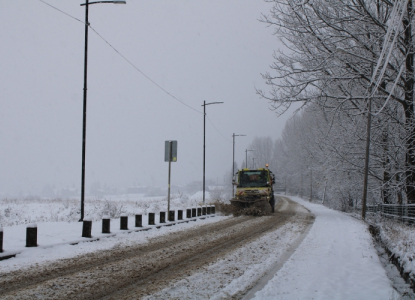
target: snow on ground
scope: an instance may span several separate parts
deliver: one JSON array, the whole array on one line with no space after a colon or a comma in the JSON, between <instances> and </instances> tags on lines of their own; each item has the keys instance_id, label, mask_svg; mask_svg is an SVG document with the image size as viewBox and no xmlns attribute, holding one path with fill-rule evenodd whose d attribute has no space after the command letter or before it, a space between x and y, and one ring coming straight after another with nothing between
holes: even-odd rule
<instances>
[{"instance_id":1,"label":"snow on ground","mask_svg":"<svg viewBox=\"0 0 415 300\"><path fill-rule=\"evenodd\" d=\"M394 290L380 262L367 227L363 222L337 211L331 210L321 205L310 203L295 197L289 197L311 211L316 217L314 224L306 237L294 253L263 289L255 294L255 299L396 299L400 296ZM82 224L77 222L38 222L38 242L41 247L35 248L25 248L25 226L22 221L20 225L4 226L4 250L9 251L23 251L14 258L0 261L0 274L36 264L44 264L58 259L67 258L104 249L146 243L149 239L175 231L188 229L194 226L202 226L208 223L220 221L227 217L217 217L146 231L126 233L119 230L119 219L111 220L111 230L115 235L92 242L84 242L70 246L69 242L84 240L80 237ZM223 299L244 289L259 279L264 270L276 263L292 241L298 236L301 228L297 225L289 224L247 245L214 264L162 291L152 298L162 298L167 295L182 295L188 293L195 293L202 286L210 287L206 282L219 281L223 287L211 295L216 299ZM150 203L139 205L143 210L160 206L163 200L157 199ZM100 221L94 221L92 237L101 237L101 225ZM9 213L20 210L12 203L8 203ZM259 251L249 260L243 258L248 254L254 251ZM178 200L177 205L194 200L190 197L184 200ZM134 218L129 217L129 228L134 229ZM146 215L143 215L143 225L148 225Z\"/></svg>"},{"instance_id":2,"label":"snow on ground","mask_svg":"<svg viewBox=\"0 0 415 300\"><path fill-rule=\"evenodd\" d=\"M340 212L329 209L321 205L310 203L296 197L289 197L307 208L317 217L310 231L301 244L290 258L262 290L256 293L254 299L371 299L394 299L398 297L380 262L373 245L371 236L367 229L367 225L362 222Z\"/></svg>"},{"instance_id":3,"label":"snow on ground","mask_svg":"<svg viewBox=\"0 0 415 300\"><path fill-rule=\"evenodd\" d=\"M6 252L1 254L7 254L15 251L22 252L15 257L0 261L0 274L11 271L32 266L36 264L41 264L51 262L55 260L69 258L84 254L102 250L110 249L114 247L121 247L147 243L149 239L168 234L172 232L185 230L196 227L223 220L230 217L220 216L215 216L200 220L183 223L172 226L162 227L158 229L153 226L143 226L143 228L153 228L147 231L131 232L127 232L120 230L120 223L119 219L111 220L111 235L101 233L101 222L93 222L92 229L92 238L100 237L100 241L88 242L89 238L82 238L82 223L49 222L38 224L38 241L39 247L35 248L25 248L25 225L12 226L4 228L4 247ZM129 229L134 229L134 222L133 218L129 218ZM148 224L147 218L143 218L143 224ZM75 245L70 245L70 242L80 242Z\"/></svg>"},{"instance_id":4,"label":"snow on ground","mask_svg":"<svg viewBox=\"0 0 415 300\"><path fill-rule=\"evenodd\" d=\"M397 222L392 220L384 219L382 221L377 223L380 225L380 235L381 239L392 253L399 257L405 272L410 274L413 277L415 277L415 232L413 228Z\"/></svg>"},{"instance_id":5,"label":"snow on ground","mask_svg":"<svg viewBox=\"0 0 415 300\"><path fill-rule=\"evenodd\" d=\"M22 224L65 221L68 222L77 222L80 218L80 199L35 199L0 199L0 227ZM106 196L104 198L90 197L85 199L85 211L87 216L96 222L101 219L103 215L107 215L113 218L118 218L121 213L126 213L132 216L135 214L146 214L150 212L156 213L167 210L167 196L158 196L146 197L141 194L126 194L122 195ZM183 209L196 206L202 204L202 193L198 191L195 195L177 194L171 194L171 210ZM209 194L206 194L207 203L209 203Z\"/></svg>"},{"instance_id":6,"label":"snow on ground","mask_svg":"<svg viewBox=\"0 0 415 300\"><path fill-rule=\"evenodd\" d=\"M148 226L148 212L155 212L155 224L159 224L159 211L167 211L167 197L146 197L136 194L116 196L109 196L104 199L88 198L85 202L86 217L93 219L92 232L92 238L100 238L100 241L89 243L87 238L82 238L82 222L78 222L79 218L79 200L67 199L4 199L0 201L0 228L3 227L3 252L0 256L6 256L11 254L20 253L14 258L0 261L0 272L6 272L39 263L44 263L59 259L72 257L82 254L124 245L146 243L150 238L162 235L172 231L183 230L196 226L202 226L208 223L221 221L224 217L215 217L158 229L154 228L148 231L128 233L120 229L120 214L125 212L129 215L128 229L135 230L135 214L142 214L143 229L155 226ZM171 195L171 209L176 211L175 220L177 220L177 210L195 207L201 204L198 200L199 193L193 197L186 195ZM28 223L36 223L38 228L38 248L26 248L26 228ZM101 219L103 215L111 216L111 234L101 234L102 224ZM186 211L183 211L183 218L185 218ZM81 242L77 245L70 244Z\"/></svg>"},{"instance_id":7,"label":"snow on ground","mask_svg":"<svg viewBox=\"0 0 415 300\"><path fill-rule=\"evenodd\" d=\"M198 191L200 192L197 192L188 198L191 200L196 201L203 201L203 191ZM210 197L210 193L206 191L205 192L205 199L209 199Z\"/></svg>"},{"instance_id":8,"label":"snow on ground","mask_svg":"<svg viewBox=\"0 0 415 300\"><path fill-rule=\"evenodd\" d=\"M289 223L276 230L266 234L231 253L214 263L207 266L201 267L200 271L181 280L172 284L168 287L157 293L145 298L147 299L230 299L248 289L263 276L271 266L278 262L279 258L286 252L290 245L300 234L305 229L306 223L299 221L296 223ZM297 211L304 213L305 209L298 206ZM205 283L208 279L209 284Z\"/></svg>"}]
</instances>

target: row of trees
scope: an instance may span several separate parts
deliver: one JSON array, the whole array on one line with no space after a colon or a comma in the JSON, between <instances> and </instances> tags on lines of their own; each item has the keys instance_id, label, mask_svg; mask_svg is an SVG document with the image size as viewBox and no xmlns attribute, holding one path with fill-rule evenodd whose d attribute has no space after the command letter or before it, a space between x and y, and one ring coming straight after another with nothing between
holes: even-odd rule
<instances>
[{"instance_id":1,"label":"row of trees","mask_svg":"<svg viewBox=\"0 0 415 300\"><path fill-rule=\"evenodd\" d=\"M294 104L299 104L298 112L286 125L282 138L278 141L277 170L285 179L289 188L296 191L302 188L306 182L315 187L313 193L332 204L343 207L356 204L362 197L367 116L370 112L372 119L369 176L369 201L381 201L385 203L403 202L415 203L415 138L414 83L413 6L411 0L265 0L274 4L269 15L263 15L262 21L275 28L275 33L290 51L286 53L275 51L271 72L263 74L270 91L257 90L258 94L270 101L278 114L283 113Z\"/></svg>"}]
</instances>

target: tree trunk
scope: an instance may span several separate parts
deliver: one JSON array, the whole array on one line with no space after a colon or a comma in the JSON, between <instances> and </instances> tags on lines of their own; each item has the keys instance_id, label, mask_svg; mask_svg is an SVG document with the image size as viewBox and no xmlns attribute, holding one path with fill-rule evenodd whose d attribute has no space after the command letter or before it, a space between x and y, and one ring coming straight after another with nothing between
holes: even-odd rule
<instances>
[{"instance_id":1,"label":"tree trunk","mask_svg":"<svg viewBox=\"0 0 415 300\"><path fill-rule=\"evenodd\" d=\"M388 148L389 137L388 128L387 128L383 130L382 134L382 138L383 154L384 156L382 164L383 164L383 170L382 199L384 204L388 204L392 203L390 187L390 182L391 178L390 169L389 146Z\"/></svg>"},{"instance_id":2,"label":"tree trunk","mask_svg":"<svg viewBox=\"0 0 415 300\"><path fill-rule=\"evenodd\" d=\"M406 62L406 72L404 81L405 95L405 103L404 105L406 122L405 123L407 136L406 141L406 159L405 163L406 167L406 192L408 203L415 203L415 145L414 110L413 96L414 80L414 62L412 40L412 1L409 1L407 7L407 15L403 20L403 25L405 30L404 37L404 41L407 53Z\"/></svg>"}]
</instances>

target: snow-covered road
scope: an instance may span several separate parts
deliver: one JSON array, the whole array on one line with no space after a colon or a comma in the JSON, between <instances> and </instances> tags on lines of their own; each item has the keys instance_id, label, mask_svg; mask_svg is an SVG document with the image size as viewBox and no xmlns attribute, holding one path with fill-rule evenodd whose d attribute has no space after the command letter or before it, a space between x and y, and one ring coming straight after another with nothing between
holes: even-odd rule
<instances>
[{"instance_id":1,"label":"snow-covered road","mask_svg":"<svg viewBox=\"0 0 415 300\"><path fill-rule=\"evenodd\" d=\"M61 245L44 249L27 249L14 258L0 262L0 299L33 299L35 293L45 299L53 299L62 296L75 299L90 298L128 299L142 298L145 294L147 299L342 299L398 299L399 295L394 290L380 262L372 243L372 239L365 223L339 212L292 197L279 196L278 213L272 217L252 218L241 217L237 218L219 217L149 231L118 235L90 243L83 243L73 246ZM310 211L316 217L310 228ZM263 280L265 274L271 270L270 280Z\"/></svg>"},{"instance_id":2,"label":"snow-covered road","mask_svg":"<svg viewBox=\"0 0 415 300\"><path fill-rule=\"evenodd\" d=\"M228 218L218 222L174 232L149 239L147 243L143 243L140 237L146 233L140 232L130 233L129 244L118 245L107 250L94 252L72 257L65 254L65 259L24 268L16 271L0 273L0 291L2 299L31 299L35 296L42 299L99 299L103 298L114 299L141 299L146 296L150 299L169 299L176 291L176 298L184 299L229 298L244 294L285 251L292 239L299 235L310 219L310 214L300 206L291 201L283 200L277 205L278 211L272 216L258 218L245 216L236 218ZM68 246L75 251L82 245ZM12 258L10 262L21 260L18 254L16 259ZM38 253L49 250L40 248ZM186 287L187 282L195 283ZM90 243L99 245L101 241Z\"/></svg>"}]
</instances>

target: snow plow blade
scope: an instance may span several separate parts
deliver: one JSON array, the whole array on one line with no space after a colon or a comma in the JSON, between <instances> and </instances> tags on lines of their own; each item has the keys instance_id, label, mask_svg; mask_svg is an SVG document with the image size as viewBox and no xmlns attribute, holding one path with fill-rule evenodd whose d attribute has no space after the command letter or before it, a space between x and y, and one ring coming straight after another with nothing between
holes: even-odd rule
<instances>
[{"instance_id":1,"label":"snow plow blade","mask_svg":"<svg viewBox=\"0 0 415 300\"><path fill-rule=\"evenodd\" d=\"M246 215L259 216L263 216L270 215L272 211L272 208L269 202L265 199L260 199L253 201L244 200L240 199L231 199L230 201L233 207L233 212L234 216Z\"/></svg>"}]
</instances>

